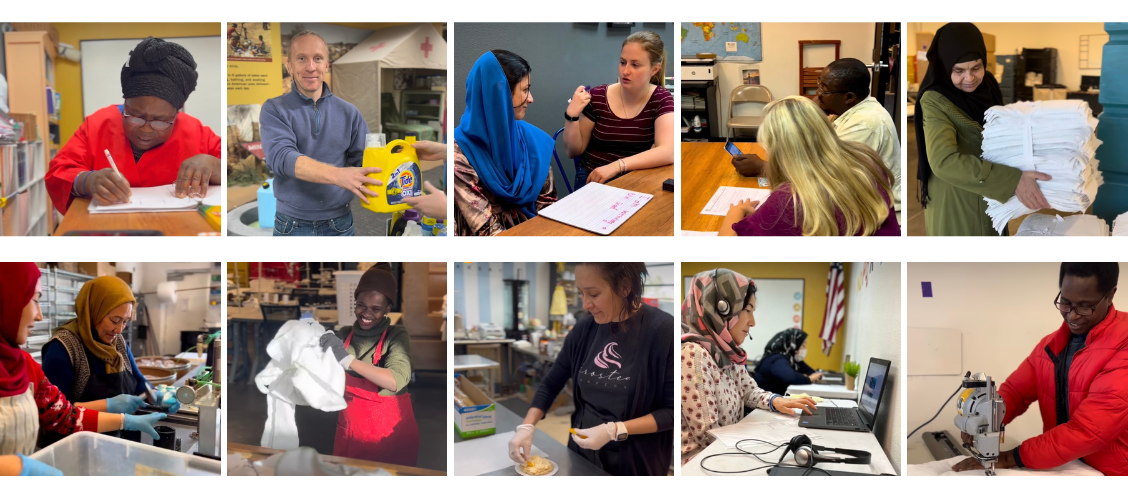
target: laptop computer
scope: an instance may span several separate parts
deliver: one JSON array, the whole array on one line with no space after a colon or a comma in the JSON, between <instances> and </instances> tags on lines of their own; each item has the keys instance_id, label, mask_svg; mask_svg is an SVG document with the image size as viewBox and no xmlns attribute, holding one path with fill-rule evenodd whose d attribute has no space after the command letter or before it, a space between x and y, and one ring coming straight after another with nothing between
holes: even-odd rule
<instances>
[{"instance_id":1,"label":"laptop computer","mask_svg":"<svg viewBox=\"0 0 1128 500\"><path fill-rule=\"evenodd\" d=\"M813 415L801 415L799 421L799 427L807 428L867 432L872 432L875 424L876 416L879 411L890 367L889 361L871 357L865 378L859 381L862 385L861 394L857 408L819 407Z\"/></svg>"}]
</instances>

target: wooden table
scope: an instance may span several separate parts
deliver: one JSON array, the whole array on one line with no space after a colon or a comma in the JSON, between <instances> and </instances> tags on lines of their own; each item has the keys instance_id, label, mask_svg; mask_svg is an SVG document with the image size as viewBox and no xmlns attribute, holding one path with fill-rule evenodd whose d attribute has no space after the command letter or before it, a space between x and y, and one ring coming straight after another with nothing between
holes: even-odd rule
<instances>
[{"instance_id":1,"label":"wooden table","mask_svg":"<svg viewBox=\"0 0 1128 500\"><path fill-rule=\"evenodd\" d=\"M613 232L610 236L673 236L674 208L674 193L662 189L663 181L674 178L674 168L672 164L664 167L633 171L611 181L608 185L628 190L650 194L654 196L645 206ZM538 216L500 233L499 236L597 236L597 234L573 227L545 217Z\"/></svg>"},{"instance_id":2,"label":"wooden table","mask_svg":"<svg viewBox=\"0 0 1128 500\"><path fill-rule=\"evenodd\" d=\"M338 464L370 470L381 468L395 476L447 476L446 472L394 464L377 462L326 455L320 455L323 462L331 464ZM277 454L283 453L285 451L276 449L230 442L226 444L228 453L237 453L250 461L263 460Z\"/></svg>"},{"instance_id":3,"label":"wooden table","mask_svg":"<svg viewBox=\"0 0 1128 500\"><path fill-rule=\"evenodd\" d=\"M76 230L110 231L117 230L153 230L160 231L167 236L196 236L202 233L212 233L216 232L205 220L201 214L195 211L187 212L137 213L109 214L89 214L90 200L85 198L75 198L53 235L60 236L69 231Z\"/></svg>"},{"instance_id":4,"label":"wooden table","mask_svg":"<svg viewBox=\"0 0 1128 500\"><path fill-rule=\"evenodd\" d=\"M732 157L724 148L724 142L682 142L682 179L681 183L682 203L681 208L682 230L718 232L724 216L704 215L700 213L720 186L760 188L757 177L746 177L737 172L731 163ZM766 158L766 151L757 143L735 143L742 152L756 154L762 159Z\"/></svg>"}]
</instances>

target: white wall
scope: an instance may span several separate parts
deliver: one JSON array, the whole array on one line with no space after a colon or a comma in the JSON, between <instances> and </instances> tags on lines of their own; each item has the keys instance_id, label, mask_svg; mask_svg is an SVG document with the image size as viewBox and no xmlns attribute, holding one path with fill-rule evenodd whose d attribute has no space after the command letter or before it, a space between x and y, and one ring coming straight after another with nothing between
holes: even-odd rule
<instances>
[{"instance_id":1,"label":"white wall","mask_svg":"<svg viewBox=\"0 0 1128 500\"><path fill-rule=\"evenodd\" d=\"M164 354L174 354L179 352L181 331L205 329L208 310L208 289L177 292L177 304L161 305L155 294L158 285L167 281L167 271L179 269L211 269L212 263L117 263L119 272L129 271L134 273L133 280L133 292L144 294L160 352ZM203 288L209 285L209 275L205 274L189 275L182 281L177 282L178 289Z\"/></svg>"},{"instance_id":2,"label":"white wall","mask_svg":"<svg viewBox=\"0 0 1128 500\"><path fill-rule=\"evenodd\" d=\"M877 416L877 423L874 433L899 475L901 470L902 441L901 412L901 374L904 366L901 359L901 262L885 263L851 263L846 289L846 310L844 318L845 355L862 365L863 377L870 358L879 358L891 361L886 391Z\"/></svg>"},{"instance_id":3,"label":"white wall","mask_svg":"<svg viewBox=\"0 0 1128 500\"><path fill-rule=\"evenodd\" d=\"M1081 35L1107 35L1102 23L975 23L982 32L994 35L996 39L996 55L1013 54L1020 53L1022 48L1057 48L1059 60L1056 82L1074 90L1079 89L1081 75L1100 75L1100 70L1080 70L1078 65L1079 57L1079 39ZM917 32L935 32L946 23L906 23L906 34L908 43L913 44ZM920 49L914 47L912 53Z\"/></svg>"},{"instance_id":4,"label":"white wall","mask_svg":"<svg viewBox=\"0 0 1128 500\"><path fill-rule=\"evenodd\" d=\"M985 373L1001 384L1033 350L1039 341L1062 325L1062 317L1051 304L1058 292L1059 263L909 263L908 268L907 292L908 302L908 335L913 336L915 328L943 328L961 331L962 355L960 375L967 371ZM962 376L909 376L907 385L908 409L906 425L910 431L931 418L961 382ZM1042 423L1036 403L1007 427L1006 450L1042 432ZM916 452L924 446L919 437L922 432L947 430L958 438L959 432L953 424L954 406L949 402L935 421L924 428L908 442L911 464L933 460L928 454ZM923 298L921 282L932 283L933 298ZM910 341L907 355L910 361L926 354L913 350L914 343Z\"/></svg>"},{"instance_id":5,"label":"white wall","mask_svg":"<svg viewBox=\"0 0 1128 500\"><path fill-rule=\"evenodd\" d=\"M718 114L717 123L721 125L722 135L728 135L726 126L728 119L729 97L733 89L742 84L742 69L760 69L761 85L768 87L775 99L799 93L799 40L841 40L839 58L855 58L869 64L872 57L874 37L874 23L761 23L762 62L753 64L717 63ZM834 60L833 46L808 49L804 59L807 67L822 67ZM738 109L738 114L745 112Z\"/></svg>"}]
</instances>

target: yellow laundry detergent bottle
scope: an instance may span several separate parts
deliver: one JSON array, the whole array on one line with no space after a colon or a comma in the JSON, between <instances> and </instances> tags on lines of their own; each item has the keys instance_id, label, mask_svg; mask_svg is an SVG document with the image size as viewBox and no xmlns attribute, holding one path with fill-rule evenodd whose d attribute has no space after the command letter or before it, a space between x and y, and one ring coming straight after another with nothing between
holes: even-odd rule
<instances>
[{"instance_id":1,"label":"yellow laundry detergent bottle","mask_svg":"<svg viewBox=\"0 0 1128 500\"><path fill-rule=\"evenodd\" d=\"M378 196L369 196L363 206L373 212L388 213L409 209L410 206L402 202L404 198L422 196L422 184L417 152L412 146L416 137L410 136L403 140L395 140L385 145L385 135L381 133L371 133L367 135L362 167L379 167L382 172L369 174L368 177L382 181L382 185L367 185L369 189L375 192Z\"/></svg>"}]
</instances>

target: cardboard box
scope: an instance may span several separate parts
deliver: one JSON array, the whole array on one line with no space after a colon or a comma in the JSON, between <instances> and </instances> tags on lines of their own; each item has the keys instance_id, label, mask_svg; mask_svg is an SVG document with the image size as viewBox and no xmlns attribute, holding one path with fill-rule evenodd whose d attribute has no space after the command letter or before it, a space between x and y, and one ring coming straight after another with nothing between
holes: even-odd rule
<instances>
[{"instance_id":1,"label":"cardboard box","mask_svg":"<svg viewBox=\"0 0 1128 500\"><path fill-rule=\"evenodd\" d=\"M132 285L132 272L116 272L116 276L127 284Z\"/></svg>"},{"instance_id":2,"label":"cardboard box","mask_svg":"<svg viewBox=\"0 0 1128 500\"><path fill-rule=\"evenodd\" d=\"M94 277L109 276L117 276L116 267L115 263L107 263L99 262L95 263L89 262L77 263L79 273Z\"/></svg>"},{"instance_id":3,"label":"cardboard box","mask_svg":"<svg viewBox=\"0 0 1128 500\"><path fill-rule=\"evenodd\" d=\"M462 407L455 403L455 416L454 420L455 430L462 439L492 435L496 433L496 404L477 387L463 376L459 374L461 381L460 388L476 405Z\"/></svg>"}]
</instances>

